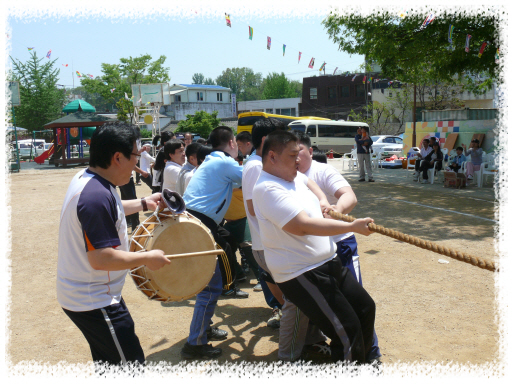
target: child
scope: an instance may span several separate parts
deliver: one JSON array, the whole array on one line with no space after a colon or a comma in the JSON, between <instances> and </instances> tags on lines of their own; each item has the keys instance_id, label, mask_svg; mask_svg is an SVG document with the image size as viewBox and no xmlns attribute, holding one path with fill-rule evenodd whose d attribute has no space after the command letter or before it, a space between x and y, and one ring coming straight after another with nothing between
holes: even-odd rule
<instances>
[{"instance_id":1,"label":"child","mask_svg":"<svg viewBox=\"0 0 512 384\"><path fill-rule=\"evenodd\" d=\"M167 188L172 191L176 191L176 186L178 179L179 173L186 159L185 154L185 147L181 140L172 139L164 144L164 150L165 160L167 160L165 168L163 172L162 191Z\"/></svg>"},{"instance_id":2,"label":"child","mask_svg":"<svg viewBox=\"0 0 512 384\"><path fill-rule=\"evenodd\" d=\"M186 147L185 152L186 157L187 161L183 166L180 171L178 176L178 180L176 184L176 192L183 196L187 185L190 180L190 178L188 174L198 166L197 158L197 154L199 149L202 145L198 143L191 143Z\"/></svg>"},{"instance_id":3,"label":"child","mask_svg":"<svg viewBox=\"0 0 512 384\"><path fill-rule=\"evenodd\" d=\"M462 152L463 152L463 148L461 147L457 147L456 149L457 155L452 161L449 165L446 170L449 171L453 171L457 173L461 167L462 163L466 161L466 158Z\"/></svg>"}]
</instances>

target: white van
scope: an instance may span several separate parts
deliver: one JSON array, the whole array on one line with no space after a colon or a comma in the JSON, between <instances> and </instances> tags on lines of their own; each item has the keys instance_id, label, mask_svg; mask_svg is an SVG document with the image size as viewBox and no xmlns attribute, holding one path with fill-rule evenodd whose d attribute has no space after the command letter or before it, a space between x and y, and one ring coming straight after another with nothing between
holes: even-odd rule
<instances>
[{"instance_id":1,"label":"white van","mask_svg":"<svg viewBox=\"0 0 512 384\"><path fill-rule=\"evenodd\" d=\"M339 154L349 153L353 147L356 134L359 127L368 127L367 123L346 121L330 121L308 120L296 120L287 125L293 131L298 131L305 132L311 138L312 147L324 152L332 150Z\"/></svg>"}]
</instances>

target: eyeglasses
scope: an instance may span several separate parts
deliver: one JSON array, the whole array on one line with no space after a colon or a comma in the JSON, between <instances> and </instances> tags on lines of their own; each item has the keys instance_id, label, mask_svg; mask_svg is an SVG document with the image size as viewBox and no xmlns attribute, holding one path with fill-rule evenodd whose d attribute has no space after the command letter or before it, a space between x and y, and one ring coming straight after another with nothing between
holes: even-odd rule
<instances>
[{"instance_id":1,"label":"eyeglasses","mask_svg":"<svg viewBox=\"0 0 512 384\"><path fill-rule=\"evenodd\" d=\"M130 154L133 155L137 157L139 160L141 156L140 154L132 153Z\"/></svg>"}]
</instances>

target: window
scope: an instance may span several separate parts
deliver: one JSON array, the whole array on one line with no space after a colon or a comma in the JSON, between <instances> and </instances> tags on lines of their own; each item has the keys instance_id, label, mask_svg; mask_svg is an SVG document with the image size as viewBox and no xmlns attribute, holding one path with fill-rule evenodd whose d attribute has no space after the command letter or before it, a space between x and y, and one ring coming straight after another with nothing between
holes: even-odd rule
<instances>
[{"instance_id":1,"label":"window","mask_svg":"<svg viewBox=\"0 0 512 384\"><path fill-rule=\"evenodd\" d=\"M240 126L244 126L253 125L255 122L263 119L263 116L249 116L245 117L241 117L238 121L238 125Z\"/></svg>"},{"instance_id":2,"label":"window","mask_svg":"<svg viewBox=\"0 0 512 384\"><path fill-rule=\"evenodd\" d=\"M356 97L364 97L365 95L365 85L363 84L356 84Z\"/></svg>"},{"instance_id":3,"label":"window","mask_svg":"<svg viewBox=\"0 0 512 384\"><path fill-rule=\"evenodd\" d=\"M296 131L303 132L304 134L306 126L302 124L296 124L298 125L293 125L289 126L292 131Z\"/></svg>"},{"instance_id":4,"label":"window","mask_svg":"<svg viewBox=\"0 0 512 384\"><path fill-rule=\"evenodd\" d=\"M290 116L297 116L296 114L296 110L295 108L291 108Z\"/></svg>"},{"instance_id":5,"label":"window","mask_svg":"<svg viewBox=\"0 0 512 384\"><path fill-rule=\"evenodd\" d=\"M262 112L265 110L261 109L253 109L250 111L255 112Z\"/></svg>"},{"instance_id":6,"label":"window","mask_svg":"<svg viewBox=\"0 0 512 384\"><path fill-rule=\"evenodd\" d=\"M328 87L328 99L336 99L336 87L332 86L334 87Z\"/></svg>"},{"instance_id":7,"label":"window","mask_svg":"<svg viewBox=\"0 0 512 384\"><path fill-rule=\"evenodd\" d=\"M197 94L197 101L203 101L203 92L196 92Z\"/></svg>"},{"instance_id":8,"label":"window","mask_svg":"<svg viewBox=\"0 0 512 384\"><path fill-rule=\"evenodd\" d=\"M342 86L341 89L341 97L350 97L350 87L348 86Z\"/></svg>"},{"instance_id":9,"label":"window","mask_svg":"<svg viewBox=\"0 0 512 384\"><path fill-rule=\"evenodd\" d=\"M273 109L271 108L267 109L264 111L267 113L273 114Z\"/></svg>"},{"instance_id":10,"label":"window","mask_svg":"<svg viewBox=\"0 0 512 384\"><path fill-rule=\"evenodd\" d=\"M291 116L291 112L290 108L284 108L286 109L281 109L281 113L279 114L287 116Z\"/></svg>"},{"instance_id":11,"label":"window","mask_svg":"<svg viewBox=\"0 0 512 384\"><path fill-rule=\"evenodd\" d=\"M222 97L222 93L217 93L217 101L223 102L221 101L223 101Z\"/></svg>"},{"instance_id":12,"label":"window","mask_svg":"<svg viewBox=\"0 0 512 384\"><path fill-rule=\"evenodd\" d=\"M311 138L316 137L316 125L310 125L307 129L306 134Z\"/></svg>"},{"instance_id":13,"label":"window","mask_svg":"<svg viewBox=\"0 0 512 384\"><path fill-rule=\"evenodd\" d=\"M175 102L181 102L181 95L175 95Z\"/></svg>"},{"instance_id":14,"label":"window","mask_svg":"<svg viewBox=\"0 0 512 384\"><path fill-rule=\"evenodd\" d=\"M310 88L310 99L317 99L317 88Z\"/></svg>"},{"instance_id":15,"label":"window","mask_svg":"<svg viewBox=\"0 0 512 384\"><path fill-rule=\"evenodd\" d=\"M357 132L357 127L353 126L347 126L325 125L318 125L318 137L324 137L347 138L354 138Z\"/></svg>"}]
</instances>

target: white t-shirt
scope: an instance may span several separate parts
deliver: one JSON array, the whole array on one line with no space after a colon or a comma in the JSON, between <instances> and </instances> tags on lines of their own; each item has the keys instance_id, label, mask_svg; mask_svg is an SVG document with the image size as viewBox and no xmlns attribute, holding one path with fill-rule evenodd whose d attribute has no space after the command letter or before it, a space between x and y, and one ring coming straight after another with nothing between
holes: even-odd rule
<instances>
[{"instance_id":1,"label":"white t-shirt","mask_svg":"<svg viewBox=\"0 0 512 384\"><path fill-rule=\"evenodd\" d=\"M247 206L247 200L252 200L253 190L262 170L262 158L254 153L247 161L244 165L242 177L242 185L244 204L247 215L252 241L252 249L262 251L263 247L260 236L258 226L258 221L256 217L251 215Z\"/></svg>"},{"instance_id":2,"label":"white t-shirt","mask_svg":"<svg viewBox=\"0 0 512 384\"><path fill-rule=\"evenodd\" d=\"M350 187L350 185L346 180L335 168L330 165L318 162L313 160L311 166L304 174L315 182L325 194L329 203L332 205L336 204L338 200L335 196L335 193L341 188L346 187ZM353 232L350 232L332 237L336 243L353 235Z\"/></svg>"},{"instance_id":3,"label":"white t-shirt","mask_svg":"<svg viewBox=\"0 0 512 384\"><path fill-rule=\"evenodd\" d=\"M190 182L197 169L198 168L195 168L189 172L186 173L184 179L183 183L184 185L183 192L184 194L187 188Z\"/></svg>"},{"instance_id":4,"label":"white t-shirt","mask_svg":"<svg viewBox=\"0 0 512 384\"><path fill-rule=\"evenodd\" d=\"M310 235L300 236L290 234L282 229L285 225L302 211L306 212L310 218L323 218L318 198L307 188L308 178L300 172L292 183L267 173L263 169L253 191L252 198L265 254L265 261L275 281L279 283L285 282L321 265L332 259L336 256L336 245L330 236L314 236Z\"/></svg>"},{"instance_id":5,"label":"white t-shirt","mask_svg":"<svg viewBox=\"0 0 512 384\"><path fill-rule=\"evenodd\" d=\"M150 173L150 164L155 161L155 158L151 156L150 156L148 152L144 151L145 152L142 152L140 160L140 169L148 173Z\"/></svg>"},{"instance_id":6,"label":"white t-shirt","mask_svg":"<svg viewBox=\"0 0 512 384\"><path fill-rule=\"evenodd\" d=\"M160 177L162 171L158 171L153 169L153 173L152 186L156 187L161 185L162 184L158 181Z\"/></svg>"},{"instance_id":7,"label":"white t-shirt","mask_svg":"<svg viewBox=\"0 0 512 384\"><path fill-rule=\"evenodd\" d=\"M87 169L79 172L72 180L65 197L61 213L61 219L59 229L57 275L57 298L60 306L68 310L77 312L88 311L119 303L121 299L121 292L128 270L114 271L94 270L89 262L87 252L92 250L110 247L125 251L129 251L129 241L124 211L121 200L114 185Z\"/></svg>"},{"instance_id":8,"label":"white t-shirt","mask_svg":"<svg viewBox=\"0 0 512 384\"><path fill-rule=\"evenodd\" d=\"M178 180L180 170L181 170L182 166L174 162L169 160L166 164L164 170L162 186L162 192L166 187L172 191L176 191L176 184Z\"/></svg>"}]
</instances>

